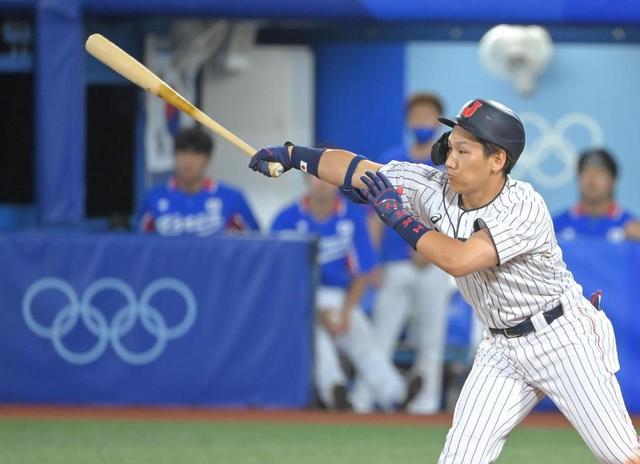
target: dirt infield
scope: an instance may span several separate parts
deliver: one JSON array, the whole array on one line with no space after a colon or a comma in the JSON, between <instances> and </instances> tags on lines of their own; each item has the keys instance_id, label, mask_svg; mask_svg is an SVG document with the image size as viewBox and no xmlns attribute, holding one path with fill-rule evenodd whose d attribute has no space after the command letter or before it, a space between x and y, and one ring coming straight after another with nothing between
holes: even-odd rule
<instances>
[{"instance_id":1,"label":"dirt infield","mask_svg":"<svg viewBox=\"0 0 640 464\"><path fill-rule=\"evenodd\" d=\"M85 407L0 405L0 419L54 419L137 420L227 422L232 423L245 422L266 423L349 424L370 424L424 426L447 426L451 424L451 415L447 414L424 416L396 413L392 414L365 414L341 413L312 410L274 410L187 408L107 407ZM553 413L535 413L526 418L523 425L531 427L566 427L570 424L562 415Z\"/></svg>"}]
</instances>

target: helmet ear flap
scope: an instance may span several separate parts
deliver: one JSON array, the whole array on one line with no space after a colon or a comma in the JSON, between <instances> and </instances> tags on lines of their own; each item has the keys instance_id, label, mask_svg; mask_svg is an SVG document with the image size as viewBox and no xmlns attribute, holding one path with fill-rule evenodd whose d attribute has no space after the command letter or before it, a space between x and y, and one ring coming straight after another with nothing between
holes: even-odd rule
<instances>
[{"instance_id":1,"label":"helmet ear flap","mask_svg":"<svg viewBox=\"0 0 640 464\"><path fill-rule=\"evenodd\" d=\"M448 141L451 130L442 134L436 142L432 145L431 152L431 160L434 165L441 165L445 163L448 155L449 147Z\"/></svg>"}]
</instances>

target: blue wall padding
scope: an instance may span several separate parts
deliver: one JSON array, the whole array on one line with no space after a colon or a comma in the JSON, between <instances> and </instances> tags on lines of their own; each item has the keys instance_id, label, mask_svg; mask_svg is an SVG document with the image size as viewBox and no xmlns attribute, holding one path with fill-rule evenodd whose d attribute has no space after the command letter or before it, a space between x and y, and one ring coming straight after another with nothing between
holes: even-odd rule
<instances>
[{"instance_id":1,"label":"blue wall padding","mask_svg":"<svg viewBox=\"0 0 640 464\"><path fill-rule=\"evenodd\" d=\"M318 143L349 149L369 158L375 158L382 151L402 141L404 115L405 81L405 45L401 43L367 44L358 43L327 43L316 46L316 139Z\"/></svg>"},{"instance_id":2,"label":"blue wall padding","mask_svg":"<svg viewBox=\"0 0 640 464\"><path fill-rule=\"evenodd\" d=\"M85 98L84 72L85 62L84 35L80 0L41 0L37 7L36 99L37 103L36 132L36 195L41 225L79 224L84 218L85 198Z\"/></svg>"},{"instance_id":3,"label":"blue wall padding","mask_svg":"<svg viewBox=\"0 0 640 464\"><path fill-rule=\"evenodd\" d=\"M87 404L161 404L281 407L302 407L308 403L312 389L313 245L306 239L275 240L258 237L228 238L169 237L70 233L0 234L0 302L0 402Z\"/></svg>"}]
</instances>

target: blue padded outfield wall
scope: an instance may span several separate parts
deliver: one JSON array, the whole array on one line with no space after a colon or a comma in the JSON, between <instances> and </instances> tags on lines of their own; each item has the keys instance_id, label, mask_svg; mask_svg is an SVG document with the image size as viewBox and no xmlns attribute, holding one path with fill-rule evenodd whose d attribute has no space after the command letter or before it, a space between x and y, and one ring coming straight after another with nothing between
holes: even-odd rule
<instances>
[{"instance_id":1,"label":"blue padded outfield wall","mask_svg":"<svg viewBox=\"0 0 640 464\"><path fill-rule=\"evenodd\" d=\"M119 235L63 234L32 233L0 235L0 353L0 402L20 402L124 404L162 404L281 407L301 407L307 405L311 395L313 246L307 241L238 238L190 239Z\"/></svg>"},{"instance_id":2,"label":"blue padded outfield wall","mask_svg":"<svg viewBox=\"0 0 640 464\"><path fill-rule=\"evenodd\" d=\"M3 303L0 318L0 401L11 402L216 405L302 407L309 401L311 389L312 333L312 246L304 241L265 239L191 239L114 235L32 233L0 235L0 299ZM640 414L640 347L637 342L640 326L636 308L640 290L636 282L640 261L640 243L573 242L562 244L568 265L587 293L602 288L604 307L615 328L621 367L618 377L629 409ZM55 264L43 268L44 259Z\"/></svg>"}]
</instances>

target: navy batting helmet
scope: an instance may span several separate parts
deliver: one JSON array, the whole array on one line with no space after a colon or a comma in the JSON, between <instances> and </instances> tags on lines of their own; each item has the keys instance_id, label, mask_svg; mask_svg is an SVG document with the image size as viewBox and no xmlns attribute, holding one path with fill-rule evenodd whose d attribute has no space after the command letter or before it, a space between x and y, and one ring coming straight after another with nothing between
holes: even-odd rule
<instances>
[{"instance_id":1,"label":"navy batting helmet","mask_svg":"<svg viewBox=\"0 0 640 464\"><path fill-rule=\"evenodd\" d=\"M480 99L475 99L466 103L455 118L439 118L440 122L450 127L459 126L481 140L492 143L504 149L512 160L511 167L518 160L524 148L525 142L525 134L523 125L520 119L511 109L496 101ZM432 162L437 165L445 163L448 150L448 132L442 136L432 148Z\"/></svg>"}]
</instances>

